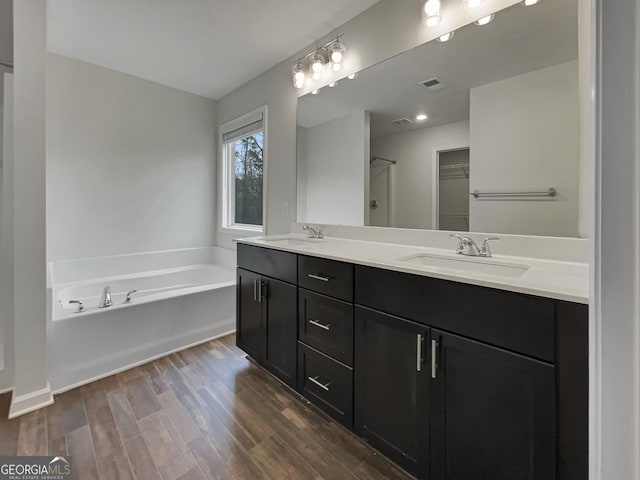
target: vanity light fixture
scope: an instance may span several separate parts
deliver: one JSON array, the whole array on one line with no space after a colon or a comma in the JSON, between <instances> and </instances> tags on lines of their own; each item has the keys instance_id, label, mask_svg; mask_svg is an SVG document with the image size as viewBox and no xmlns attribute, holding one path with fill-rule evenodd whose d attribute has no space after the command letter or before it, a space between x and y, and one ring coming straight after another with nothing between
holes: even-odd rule
<instances>
[{"instance_id":1,"label":"vanity light fixture","mask_svg":"<svg viewBox=\"0 0 640 480\"><path fill-rule=\"evenodd\" d=\"M337 86L338 82L336 81L330 83L329 82L328 87L334 88L333 87Z\"/></svg>"},{"instance_id":2,"label":"vanity light fixture","mask_svg":"<svg viewBox=\"0 0 640 480\"><path fill-rule=\"evenodd\" d=\"M319 90L317 89L315 89L311 91L312 96L313 95L317 95L319 92Z\"/></svg>"},{"instance_id":3,"label":"vanity light fixture","mask_svg":"<svg viewBox=\"0 0 640 480\"><path fill-rule=\"evenodd\" d=\"M448 41L452 39L454 36L455 31L453 31L438 37L438 41L443 43Z\"/></svg>"},{"instance_id":4,"label":"vanity light fixture","mask_svg":"<svg viewBox=\"0 0 640 480\"><path fill-rule=\"evenodd\" d=\"M474 22L476 25L483 26L488 24L495 19L495 14L491 14L481 18Z\"/></svg>"},{"instance_id":5,"label":"vanity light fixture","mask_svg":"<svg viewBox=\"0 0 640 480\"><path fill-rule=\"evenodd\" d=\"M421 114L416 115L416 121L424 121L428 119L428 116L425 114L421 113Z\"/></svg>"},{"instance_id":6,"label":"vanity light fixture","mask_svg":"<svg viewBox=\"0 0 640 480\"><path fill-rule=\"evenodd\" d=\"M306 69L303 63L296 63L292 70L293 81L294 87L299 89L303 87L305 82L306 76Z\"/></svg>"},{"instance_id":7,"label":"vanity light fixture","mask_svg":"<svg viewBox=\"0 0 640 480\"><path fill-rule=\"evenodd\" d=\"M525 0L520 3L525 6L531 6L535 5L541 1L539 0Z\"/></svg>"},{"instance_id":8,"label":"vanity light fixture","mask_svg":"<svg viewBox=\"0 0 640 480\"><path fill-rule=\"evenodd\" d=\"M342 70L344 63L346 48L340 40L344 34L337 34L335 38L328 42L320 46L316 46L314 50L308 53L297 60L292 68L293 84L295 88L303 88L309 76L314 80L320 80L324 71L326 66L330 64L335 72Z\"/></svg>"},{"instance_id":9,"label":"vanity light fixture","mask_svg":"<svg viewBox=\"0 0 640 480\"><path fill-rule=\"evenodd\" d=\"M347 76L347 77L349 80L353 80L358 77L358 73L356 72L357 73L353 73Z\"/></svg>"},{"instance_id":10,"label":"vanity light fixture","mask_svg":"<svg viewBox=\"0 0 640 480\"><path fill-rule=\"evenodd\" d=\"M440 23L441 19L440 12L441 4L441 0L426 0L423 7L422 12L422 19L424 24L428 27L436 26Z\"/></svg>"},{"instance_id":11,"label":"vanity light fixture","mask_svg":"<svg viewBox=\"0 0 640 480\"><path fill-rule=\"evenodd\" d=\"M475 8L479 6L483 3L483 0L462 0L467 4L468 8Z\"/></svg>"}]
</instances>

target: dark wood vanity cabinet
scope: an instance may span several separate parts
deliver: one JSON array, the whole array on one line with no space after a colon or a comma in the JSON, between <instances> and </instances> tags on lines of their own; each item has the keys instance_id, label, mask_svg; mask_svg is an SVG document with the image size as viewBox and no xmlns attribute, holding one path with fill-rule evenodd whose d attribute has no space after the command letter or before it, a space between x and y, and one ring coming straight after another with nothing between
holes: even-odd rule
<instances>
[{"instance_id":1,"label":"dark wood vanity cabinet","mask_svg":"<svg viewBox=\"0 0 640 480\"><path fill-rule=\"evenodd\" d=\"M421 480L582 480L588 477L588 353L587 306L443 280L239 244L237 344L264 367L338 421Z\"/></svg>"},{"instance_id":2,"label":"dark wood vanity cabinet","mask_svg":"<svg viewBox=\"0 0 640 480\"><path fill-rule=\"evenodd\" d=\"M421 478L428 477L429 457L429 365L427 348L430 341L430 328L367 308L357 306L355 318L356 330L355 353L355 431L372 445L411 473Z\"/></svg>"},{"instance_id":3,"label":"dark wood vanity cabinet","mask_svg":"<svg viewBox=\"0 0 640 480\"><path fill-rule=\"evenodd\" d=\"M481 478L496 480L545 480L555 478L556 427L555 390L555 370L552 365L479 342L433 329L431 333L435 364L430 380L430 397L429 408L431 424L430 471L432 480L475 480Z\"/></svg>"},{"instance_id":4,"label":"dark wood vanity cabinet","mask_svg":"<svg viewBox=\"0 0 640 480\"><path fill-rule=\"evenodd\" d=\"M236 322L237 344L257 362L294 389L297 381L297 318L296 255L264 249L264 253L250 247L238 249L237 290L237 317ZM265 273L279 276L293 283L268 276ZM247 267L258 271L249 271Z\"/></svg>"}]
</instances>

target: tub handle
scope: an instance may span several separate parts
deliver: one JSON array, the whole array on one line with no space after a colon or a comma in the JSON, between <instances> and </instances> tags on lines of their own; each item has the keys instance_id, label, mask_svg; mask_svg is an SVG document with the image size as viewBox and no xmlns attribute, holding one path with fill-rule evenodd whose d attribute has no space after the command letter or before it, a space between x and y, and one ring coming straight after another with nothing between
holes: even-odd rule
<instances>
[{"instance_id":1,"label":"tub handle","mask_svg":"<svg viewBox=\"0 0 640 480\"><path fill-rule=\"evenodd\" d=\"M71 300L67 303L72 304L77 304L77 307L74 313L80 313L84 311L85 309L85 308L82 302L78 300Z\"/></svg>"},{"instance_id":2,"label":"tub handle","mask_svg":"<svg viewBox=\"0 0 640 480\"><path fill-rule=\"evenodd\" d=\"M132 299L131 295L139 291L136 289L135 289L127 292L126 297L124 301L124 303L131 303Z\"/></svg>"}]
</instances>

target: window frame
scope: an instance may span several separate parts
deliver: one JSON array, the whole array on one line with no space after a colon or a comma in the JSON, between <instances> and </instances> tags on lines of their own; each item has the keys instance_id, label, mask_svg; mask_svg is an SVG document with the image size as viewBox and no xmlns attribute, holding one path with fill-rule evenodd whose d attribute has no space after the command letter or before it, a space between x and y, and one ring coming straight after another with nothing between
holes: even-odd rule
<instances>
[{"instance_id":1,"label":"window frame","mask_svg":"<svg viewBox=\"0 0 640 480\"><path fill-rule=\"evenodd\" d=\"M219 232L240 235L250 236L257 233L262 234L266 233L267 215L267 170L268 148L267 109L265 105L220 126L218 138L220 143L221 177L220 212ZM234 156L234 143L224 141L224 134L253 123L261 116L263 120L263 159L262 192L263 196L262 203L262 226L235 223L235 170L231 164L231 160Z\"/></svg>"}]
</instances>

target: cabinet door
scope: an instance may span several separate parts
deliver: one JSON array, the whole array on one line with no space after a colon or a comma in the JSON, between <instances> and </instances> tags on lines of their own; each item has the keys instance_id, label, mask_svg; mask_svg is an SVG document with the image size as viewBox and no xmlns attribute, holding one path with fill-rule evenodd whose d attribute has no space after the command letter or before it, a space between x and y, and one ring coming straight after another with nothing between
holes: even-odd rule
<instances>
[{"instance_id":1,"label":"cabinet door","mask_svg":"<svg viewBox=\"0 0 640 480\"><path fill-rule=\"evenodd\" d=\"M355 317L355 355L354 378L355 426L356 432L376 448L407 470L420 478L426 478L428 470L429 440L428 402L429 368L427 351L429 328L399 318L357 306Z\"/></svg>"},{"instance_id":2,"label":"cabinet door","mask_svg":"<svg viewBox=\"0 0 640 480\"><path fill-rule=\"evenodd\" d=\"M258 296L259 283L262 277L260 275L241 269L237 269L237 310L236 315L237 345L258 362L261 363L265 360L266 349L265 326L263 322L263 313L266 303L261 302Z\"/></svg>"},{"instance_id":3,"label":"cabinet door","mask_svg":"<svg viewBox=\"0 0 640 480\"><path fill-rule=\"evenodd\" d=\"M295 389L297 378L296 374L297 358L297 287L274 279L263 277L259 293L262 297L262 302L266 304L266 358L265 367L289 386Z\"/></svg>"},{"instance_id":4,"label":"cabinet door","mask_svg":"<svg viewBox=\"0 0 640 480\"><path fill-rule=\"evenodd\" d=\"M432 338L436 345L436 368L431 378L431 480L550 480L555 478L555 408L554 367L549 364L464 338L432 330Z\"/></svg>"}]
</instances>

